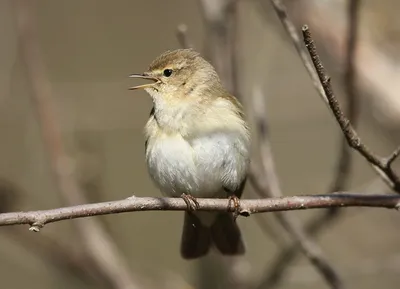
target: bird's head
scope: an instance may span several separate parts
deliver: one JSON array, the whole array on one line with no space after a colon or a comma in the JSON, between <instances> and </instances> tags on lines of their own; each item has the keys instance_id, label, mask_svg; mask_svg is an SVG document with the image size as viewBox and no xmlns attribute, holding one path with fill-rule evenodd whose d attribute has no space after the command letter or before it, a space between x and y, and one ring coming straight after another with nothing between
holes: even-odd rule
<instances>
[{"instance_id":1,"label":"bird's head","mask_svg":"<svg viewBox=\"0 0 400 289\"><path fill-rule=\"evenodd\" d=\"M223 90L220 80L215 70L212 65L200 56L200 54L191 49L180 49L172 51L168 51L162 54L151 63L147 71L141 74L133 74L129 77L136 78L140 78L152 81L153 82L129 88L132 90L143 89L150 94L155 102L160 98L164 101L199 101L199 98L208 98L217 95L219 91Z\"/></svg>"}]
</instances>

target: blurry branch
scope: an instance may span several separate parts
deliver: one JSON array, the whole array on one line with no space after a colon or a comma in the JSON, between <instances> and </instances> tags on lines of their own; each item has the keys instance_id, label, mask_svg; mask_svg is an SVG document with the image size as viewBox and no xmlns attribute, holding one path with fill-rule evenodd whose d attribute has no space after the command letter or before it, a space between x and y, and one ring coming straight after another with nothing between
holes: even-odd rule
<instances>
[{"instance_id":1,"label":"blurry branch","mask_svg":"<svg viewBox=\"0 0 400 289\"><path fill-rule=\"evenodd\" d=\"M6 231L10 238L14 239L16 243L18 243L32 252L62 272L70 274L84 281L89 285L92 284L96 284L97 288L103 288L105 289L112 288L110 282L94 262L86 255L74 250L71 246L63 243L48 236L43 236L39 239L32 235L27 236L27 234L19 230L19 228L10 228Z\"/></svg>"},{"instance_id":2,"label":"blurry branch","mask_svg":"<svg viewBox=\"0 0 400 289\"><path fill-rule=\"evenodd\" d=\"M337 99L333 93L329 77L328 77L317 53L315 44L307 25L304 25L302 29L304 41L316 70L329 102L329 105L347 141L349 146L361 154L372 166L383 179L388 182L392 189L399 193L400 193L400 180L397 174L393 170L391 165L398 156L400 152L400 147L395 150L389 157L385 158L380 157L377 155L363 143L350 122L341 109Z\"/></svg>"},{"instance_id":3,"label":"blurry branch","mask_svg":"<svg viewBox=\"0 0 400 289\"><path fill-rule=\"evenodd\" d=\"M27 236L27 234L22 232L19 228L10 228L4 231L8 237L14 240L21 245L59 269L68 272L92 285L94 281L101 288L109 288L110 285L95 265L83 255L73 251L70 247L44 235L39 239L31 235ZM15 184L2 178L0 181L0 213L5 213L15 210L18 205L20 199L23 194Z\"/></svg>"},{"instance_id":4,"label":"blurry branch","mask_svg":"<svg viewBox=\"0 0 400 289\"><path fill-rule=\"evenodd\" d=\"M356 45L358 38L358 19L360 0L350 0L348 10L348 23L346 65L346 71L344 80L347 97L347 113L351 122L356 126L357 116L357 104L355 83L355 69L354 65L356 56ZM271 1L279 17L296 47L299 54L313 81L315 87L326 103L327 100L326 96L313 65L309 59L306 50L301 42L297 33L294 29L294 26L287 16L286 9L280 1ZM339 159L331 186L327 193L344 190L350 177L352 160L351 149L348 145L346 138L342 136L342 140L339 153ZM299 247L299 243L294 244L282 250L272 263L270 267L271 271L266 276L263 283L267 288L271 288L279 283L289 265L297 255ZM306 232L311 236L314 236L324 228L325 229L339 217L339 208L331 208L316 216L305 227Z\"/></svg>"},{"instance_id":5,"label":"blurry branch","mask_svg":"<svg viewBox=\"0 0 400 289\"><path fill-rule=\"evenodd\" d=\"M286 271L288 270L290 265L298 254L300 249L298 243L295 243L283 249L280 252L269 265L270 270L263 278L262 282L263 286L259 286L259 288L271 288L276 287L285 276ZM337 214L331 212L338 212L337 210L342 208L339 206L337 207L332 207L326 210L321 214L319 214L308 223L305 225L306 231L310 236L314 237L323 230L327 230L336 219ZM390 193L390 189L381 180L381 178L377 178L362 189L364 195L368 193L379 191L383 194L387 194Z\"/></svg>"},{"instance_id":6,"label":"blurry branch","mask_svg":"<svg viewBox=\"0 0 400 289\"><path fill-rule=\"evenodd\" d=\"M360 0L349 0L349 30L348 34L346 71L345 78L346 90L348 98L348 112L349 118L353 123L356 121L357 107L354 83L355 73L354 62L355 64L355 51L357 39L357 29L359 5ZM289 17L286 8L281 0L270 0L273 7L283 26L294 45L312 81L315 88L326 104L328 104L326 93L320 82L319 77L308 57L307 52L292 21ZM342 190L350 175L351 163L350 151L346 139L344 139L342 145L336 173L330 192ZM260 0L259 3L264 11L268 9L266 1Z\"/></svg>"},{"instance_id":7,"label":"blurry branch","mask_svg":"<svg viewBox=\"0 0 400 289\"><path fill-rule=\"evenodd\" d=\"M12 182L1 177L0 182L0 213L2 213L15 210L20 199L22 194L21 193Z\"/></svg>"},{"instance_id":8,"label":"blurry branch","mask_svg":"<svg viewBox=\"0 0 400 289\"><path fill-rule=\"evenodd\" d=\"M237 74L237 59L238 55L237 28L238 24L237 17L237 12L238 0L198 0L202 11L203 21L206 31L206 37L205 41L206 45L205 50L205 54L213 64L226 88L237 97L239 94L239 84Z\"/></svg>"},{"instance_id":9,"label":"blurry branch","mask_svg":"<svg viewBox=\"0 0 400 289\"><path fill-rule=\"evenodd\" d=\"M383 48L385 44L372 38L366 37L359 37L357 48L357 58L354 62L355 70L357 74L357 86L359 91L369 98L372 112L380 122L387 126L391 126L397 129L400 121L400 99L397 94L400 90L400 71L397 63L393 57L386 53ZM339 64L345 64L347 47L346 42L347 35L345 22L347 18L342 16L342 3L344 4L349 1L336 2L332 1L306 0L298 1L288 1L289 10L295 12L296 23L303 23L307 22L313 30L314 38L318 40L323 50L329 54L332 63ZM380 39L385 36L381 32ZM391 38L386 40L391 42ZM341 67L337 66L342 72Z\"/></svg>"},{"instance_id":10,"label":"blurry branch","mask_svg":"<svg viewBox=\"0 0 400 289\"><path fill-rule=\"evenodd\" d=\"M54 107L52 100L51 84L47 78L44 64L41 55L36 28L36 21L34 13L35 9L34 2L27 0L19 0L14 2L17 16L17 27L20 40L20 45L22 56L26 66L28 79L32 88L32 99L36 109L39 123L42 133L44 143L48 151L51 165L55 179L62 197L65 203L72 206L86 202L84 195L73 175L72 163L65 152L62 140L61 132L56 119ZM122 289L129 288L137 288L125 263L119 254L115 245L97 220L81 220L75 223L79 238L81 238L85 251L95 264L100 268L103 273L110 281L114 288Z\"/></svg>"},{"instance_id":11,"label":"blurry branch","mask_svg":"<svg viewBox=\"0 0 400 289\"><path fill-rule=\"evenodd\" d=\"M268 215L266 216L262 214L257 214L255 215L254 216L255 220L261 230L268 239L273 241L278 248L281 248L285 246L290 241L289 237L281 233L281 228L280 224L275 224L270 221L272 220ZM253 188L251 191L253 195L254 195L256 199L259 198L259 194Z\"/></svg>"},{"instance_id":12,"label":"blurry branch","mask_svg":"<svg viewBox=\"0 0 400 289\"><path fill-rule=\"evenodd\" d=\"M177 26L176 36L179 43L182 48L193 48L193 46L190 42L190 40L188 36L188 28L186 24L181 24Z\"/></svg>"},{"instance_id":13,"label":"blurry branch","mask_svg":"<svg viewBox=\"0 0 400 289\"><path fill-rule=\"evenodd\" d=\"M355 83L355 79L356 73L354 64L356 59L356 46L358 38L358 29L360 0L350 0L348 6L348 21L346 64L344 77L344 81L347 99L347 113L349 121L356 127L357 123L358 108L357 105L357 97ZM344 190L347 183L351 175L352 162L351 149L348 145L345 137L342 137L342 140L340 149L339 162L337 166L335 176L329 192L332 192Z\"/></svg>"},{"instance_id":14,"label":"blurry branch","mask_svg":"<svg viewBox=\"0 0 400 289\"><path fill-rule=\"evenodd\" d=\"M319 94L322 99L327 103L327 99L324 91L318 78L318 76L314 69L312 64L309 60L306 49L305 49L300 37L296 30L295 26L289 17L286 8L281 0L270 0L271 3L284 28L288 34L306 69L312 81L315 88ZM269 7L266 0L258 0L259 5L261 5L261 10L267 15L267 11Z\"/></svg>"},{"instance_id":15,"label":"blurry branch","mask_svg":"<svg viewBox=\"0 0 400 289\"><path fill-rule=\"evenodd\" d=\"M275 167L272 150L269 139L268 126L268 122L266 116L265 98L259 90L253 91L253 113L255 120L255 124L258 135L258 146L260 151L262 171L259 171L253 166L249 175L250 180L254 187L261 197L266 198L276 198L283 197ZM311 240L299 223L296 218L284 212L277 212L275 215L282 226L299 246L304 254L324 278L331 288L343 288L343 283L335 269L326 258L317 244ZM258 288L264 288L266 285L261 282Z\"/></svg>"},{"instance_id":16,"label":"blurry branch","mask_svg":"<svg viewBox=\"0 0 400 289\"><path fill-rule=\"evenodd\" d=\"M0 214L0 226L18 225L27 224L31 226L30 230L36 232L47 224L60 221L95 216L140 211L183 211L187 210L187 206L184 200L179 198L131 197L123 200L79 205L46 210L22 212L13 212ZM258 199L246 199L240 200L240 215L247 217L252 214L259 213L275 212L312 209L320 209L334 207L374 207L381 208L398 209L400 205L400 196L396 195L368 195L361 193L352 193L340 192L340 193L317 195L304 195L285 197L277 197ZM218 199L198 198L199 207L198 211L233 212L236 210L228 199ZM264 182L260 179L258 174L254 183L259 191L264 191L268 190Z\"/></svg>"}]
</instances>

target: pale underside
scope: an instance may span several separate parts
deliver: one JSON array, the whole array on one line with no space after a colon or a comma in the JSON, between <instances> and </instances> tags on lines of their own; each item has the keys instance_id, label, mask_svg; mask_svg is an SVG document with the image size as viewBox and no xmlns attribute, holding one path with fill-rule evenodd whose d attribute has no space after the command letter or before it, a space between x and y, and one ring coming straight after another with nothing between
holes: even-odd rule
<instances>
[{"instance_id":1,"label":"pale underside","mask_svg":"<svg viewBox=\"0 0 400 289\"><path fill-rule=\"evenodd\" d=\"M238 106L231 99L224 97L214 98L206 102L202 99L188 96L184 99L173 98L167 101L166 97L153 90L149 90L155 105L151 116L146 126L147 143L146 148L146 159L150 175L164 195L176 197L183 193L190 194L196 197L226 197L225 189L234 193L246 176L249 161L250 139L248 129Z\"/></svg>"},{"instance_id":2,"label":"pale underside","mask_svg":"<svg viewBox=\"0 0 400 289\"><path fill-rule=\"evenodd\" d=\"M234 131L216 131L200 137L189 140L185 139L179 134L159 136L153 139L149 138L146 153L147 163L150 175L163 194L170 196L177 197L184 193L193 195L195 197L227 197L225 189L231 192L235 192L245 178L248 165L248 142L246 137L239 133Z\"/></svg>"}]
</instances>

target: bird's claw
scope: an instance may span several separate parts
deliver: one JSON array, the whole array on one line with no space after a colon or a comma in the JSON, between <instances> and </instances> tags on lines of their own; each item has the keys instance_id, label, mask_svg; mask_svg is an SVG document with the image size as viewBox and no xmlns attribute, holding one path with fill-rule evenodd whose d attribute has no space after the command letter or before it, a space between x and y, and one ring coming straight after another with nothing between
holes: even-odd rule
<instances>
[{"instance_id":1,"label":"bird's claw","mask_svg":"<svg viewBox=\"0 0 400 289\"><path fill-rule=\"evenodd\" d=\"M189 211L194 211L198 209L199 208L199 204L195 197L191 196L193 195L183 193L181 196L181 197L185 202Z\"/></svg>"},{"instance_id":2,"label":"bird's claw","mask_svg":"<svg viewBox=\"0 0 400 289\"><path fill-rule=\"evenodd\" d=\"M231 196L229 196L229 210L231 207L231 202L233 202L233 210L234 208L233 215L235 221L240 214L240 200L237 196L233 195Z\"/></svg>"}]
</instances>

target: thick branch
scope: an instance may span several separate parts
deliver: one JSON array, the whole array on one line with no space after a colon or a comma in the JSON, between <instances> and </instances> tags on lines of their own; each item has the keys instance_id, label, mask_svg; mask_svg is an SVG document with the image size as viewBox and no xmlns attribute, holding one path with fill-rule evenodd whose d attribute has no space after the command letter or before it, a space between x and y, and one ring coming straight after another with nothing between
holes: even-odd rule
<instances>
[{"instance_id":1,"label":"thick branch","mask_svg":"<svg viewBox=\"0 0 400 289\"><path fill-rule=\"evenodd\" d=\"M37 231L46 224L64 220L111 214L140 211L180 211L187 210L187 206L183 199L179 198L132 197L123 200L80 205L55 209L23 212L13 212L0 214L0 226L29 224L31 227L31 231ZM394 195L371 195L347 193L339 193L341 194L317 195L303 195L286 197L262 199L249 199L240 201L241 215L246 216L256 213L260 213L324 208L339 207L376 207L394 209L398 209L400 205L400 196ZM227 199L208 199L198 198L199 207L198 211L234 211L234 209Z\"/></svg>"}]
</instances>

